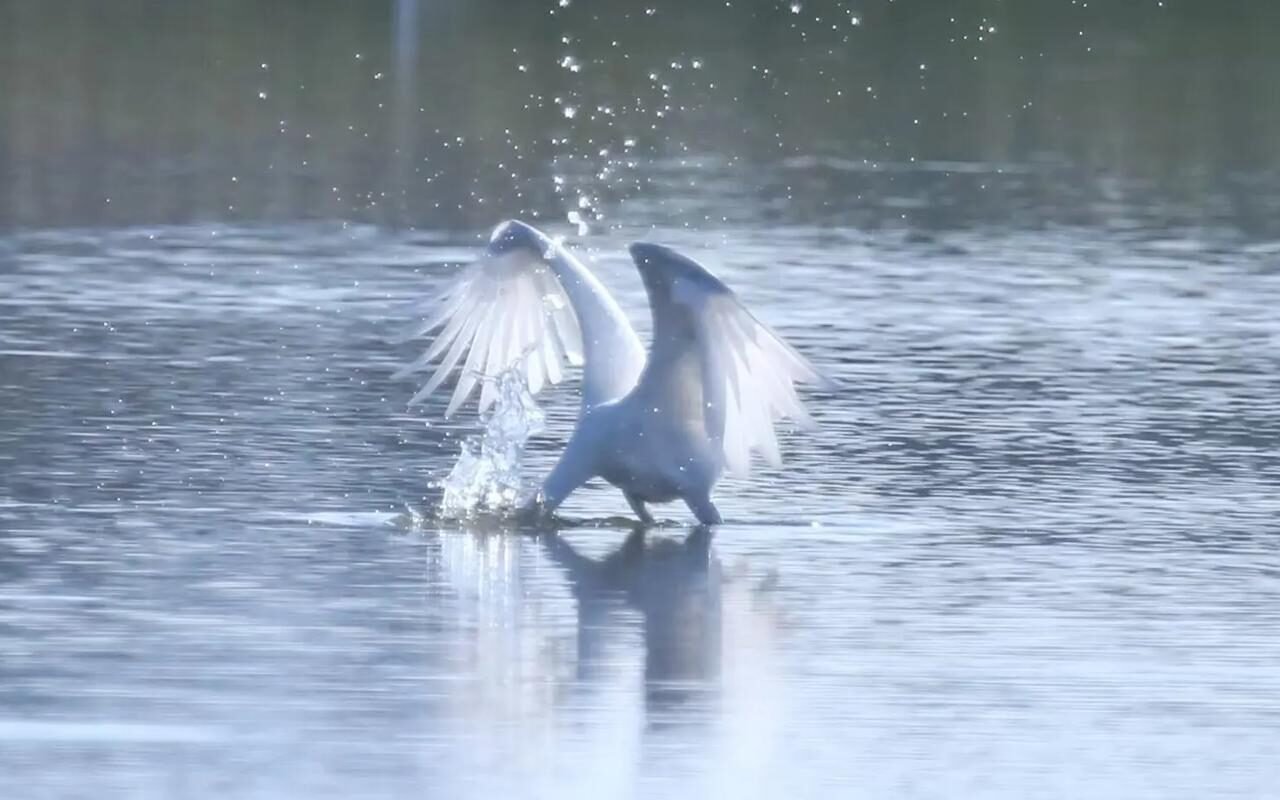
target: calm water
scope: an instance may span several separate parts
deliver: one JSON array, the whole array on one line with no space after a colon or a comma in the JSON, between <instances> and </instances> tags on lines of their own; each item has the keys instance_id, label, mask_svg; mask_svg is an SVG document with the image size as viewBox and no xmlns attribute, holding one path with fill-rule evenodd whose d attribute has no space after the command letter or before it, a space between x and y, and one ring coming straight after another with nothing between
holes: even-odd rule
<instances>
[{"instance_id":1,"label":"calm water","mask_svg":"<svg viewBox=\"0 0 1280 800\"><path fill-rule=\"evenodd\" d=\"M225 4L72 3L64 17L35 2L0 6L0 352L0 798L514 798L525 797L1187 798L1280 796L1280 283L1280 71L1270 5L1165 3L1105 10L1043 0L1007 9L961 1L951 22L916 3L739 4L665 23L676 7L574 2L563 10L512 11L495 25L495 3ZM389 378L416 350L393 342L412 306L475 254L487 226L516 213L572 236L644 332L650 321L625 244L646 237L697 255L844 389L808 395L818 431L784 438L785 467L719 487L725 526L697 533L682 506L661 507L662 528L637 536L616 489L591 485L569 500L561 526L538 533L431 522L438 490L476 419L441 420L444 399L406 411L414 385ZM574 412L571 386L544 395L551 430L534 441L527 477L535 482L556 458Z\"/></svg>"}]
</instances>

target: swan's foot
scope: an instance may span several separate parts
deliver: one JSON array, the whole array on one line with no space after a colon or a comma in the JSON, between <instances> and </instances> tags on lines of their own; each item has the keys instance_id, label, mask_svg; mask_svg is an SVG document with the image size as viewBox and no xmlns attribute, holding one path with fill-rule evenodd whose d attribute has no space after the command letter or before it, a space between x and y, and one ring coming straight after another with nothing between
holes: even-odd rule
<instances>
[{"instance_id":1,"label":"swan's foot","mask_svg":"<svg viewBox=\"0 0 1280 800\"><path fill-rule=\"evenodd\" d=\"M630 507L639 519L642 525L646 526L650 526L654 525L656 521L654 517L647 508L644 500L638 496L624 491L624 495Z\"/></svg>"},{"instance_id":2,"label":"swan's foot","mask_svg":"<svg viewBox=\"0 0 1280 800\"><path fill-rule=\"evenodd\" d=\"M543 522L551 516L551 511L543 501L541 493L536 493L515 509L514 518L520 524L533 524Z\"/></svg>"}]
</instances>

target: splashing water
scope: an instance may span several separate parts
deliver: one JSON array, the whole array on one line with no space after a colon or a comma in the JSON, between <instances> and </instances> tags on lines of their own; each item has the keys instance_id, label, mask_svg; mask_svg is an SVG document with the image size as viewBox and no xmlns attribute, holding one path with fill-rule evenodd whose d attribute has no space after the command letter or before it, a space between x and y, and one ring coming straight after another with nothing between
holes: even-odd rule
<instances>
[{"instance_id":1,"label":"splashing water","mask_svg":"<svg viewBox=\"0 0 1280 800\"><path fill-rule=\"evenodd\" d=\"M444 490L439 516L452 519L471 517L482 511L504 512L515 507L521 498L521 465L527 440L544 429L545 416L530 392L517 364L491 380L496 381L498 389L496 400L483 419L484 431L465 440L458 459L448 476L439 484Z\"/></svg>"}]
</instances>

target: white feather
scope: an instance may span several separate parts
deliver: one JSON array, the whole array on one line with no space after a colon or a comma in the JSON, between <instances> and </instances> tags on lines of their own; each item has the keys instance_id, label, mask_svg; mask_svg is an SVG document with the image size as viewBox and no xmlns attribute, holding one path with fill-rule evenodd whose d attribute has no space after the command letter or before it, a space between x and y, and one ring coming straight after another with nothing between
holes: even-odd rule
<instances>
[{"instance_id":1,"label":"white feather","mask_svg":"<svg viewBox=\"0 0 1280 800\"><path fill-rule=\"evenodd\" d=\"M464 354L468 354L447 407L446 416L451 416L464 404L479 383L481 387L478 410L484 412L496 398L494 378L517 363L530 390L536 394L546 383L557 383L564 378L566 364L574 363L574 358L559 344L559 340L580 341L577 319L571 311L563 288L540 259L530 251L518 250L496 256L484 256L466 267L460 277L444 292L430 317L410 331L417 337L442 327L441 332L422 356L396 373L399 377L421 371L445 354L426 385L412 398L411 405L421 401L450 377ZM580 351L575 361L582 362Z\"/></svg>"},{"instance_id":2,"label":"white feather","mask_svg":"<svg viewBox=\"0 0 1280 800\"><path fill-rule=\"evenodd\" d=\"M759 453L769 465L781 466L781 455L774 424L786 417L803 426L812 422L796 393L796 382L822 382L822 378L804 357L784 342L773 330L755 318L726 286L697 263L677 256L667 260L656 259L644 268L664 271L670 286L669 300L651 298L657 329L659 322L671 328L684 328L675 315L686 314L702 364L702 395L705 401L707 434L721 446L726 471L742 476L749 475L752 453ZM662 349L669 360L680 345L669 342Z\"/></svg>"},{"instance_id":3,"label":"white feather","mask_svg":"<svg viewBox=\"0 0 1280 800\"><path fill-rule=\"evenodd\" d=\"M752 316L729 290L710 292L698 299L694 307L695 328L704 359L703 377L708 405L708 433L721 442L727 472L743 476L749 474L751 453L757 452L771 465L780 466L781 458L775 427L777 421L787 418L805 426L811 422L796 393L795 382L816 382L822 379L806 359L780 339L772 329Z\"/></svg>"},{"instance_id":4,"label":"white feather","mask_svg":"<svg viewBox=\"0 0 1280 800\"><path fill-rule=\"evenodd\" d=\"M496 399L495 378L511 367L518 367L531 393L564 380L567 366L583 366L583 408L619 398L632 388L644 364L644 350L632 328L608 292L571 253L539 232L527 229L545 245L541 255L528 248L513 249L499 255L487 254L468 266L431 309L429 317L409 332L414 336L442 330L424 354L396 374L402 376L421 371L444 354L430 380L409 402L418 403L448 379L465 353L466 357L445 414L452 417L480 383L479 412L485 411Z\"/></svg>"}]
</instances>

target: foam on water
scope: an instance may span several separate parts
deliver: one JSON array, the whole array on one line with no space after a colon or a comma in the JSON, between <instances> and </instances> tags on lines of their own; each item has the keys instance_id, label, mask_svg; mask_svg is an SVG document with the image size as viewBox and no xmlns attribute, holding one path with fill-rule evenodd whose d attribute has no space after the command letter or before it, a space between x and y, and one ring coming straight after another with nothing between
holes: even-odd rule
<instances>
[{"instance_id":1,"label":"foam on water","mask_svg":"<svg viewBox=\"0 0 1280 800\"><path fill-rule=\"evenodd\" d=\"M530 392L517 364L495 378L498 388L497 398L483 419L483 431L465 440L458 458L449 474L439 485L444 491L439 512L442 518L454 519L470 517L482 512L502 512L515 508L521 497L521 466L527 439L545 428L545 415Z\"/></svg>"}]
</instances>

